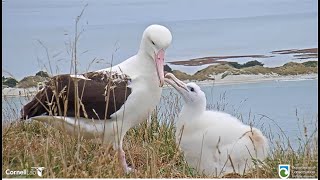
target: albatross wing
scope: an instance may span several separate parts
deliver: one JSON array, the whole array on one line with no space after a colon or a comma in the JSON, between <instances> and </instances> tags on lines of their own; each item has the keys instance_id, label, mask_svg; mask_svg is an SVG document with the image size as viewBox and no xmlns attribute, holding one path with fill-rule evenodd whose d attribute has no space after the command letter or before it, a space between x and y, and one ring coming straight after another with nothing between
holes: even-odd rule
<instances>
[{"instance_id":1,"label":"albatross wing","mask_svg":"<svg viewBox=\"0 0 320 180\"><path fill-rule=\"evenodd\" d=\"M44 114L58 116L75 117L76 87L75 85L77 81L78 88L79 108L80 117L91 119L110 119L110 115L119 110L131 93L131 88L128 86L131 81L130 77L124 74L121 74L117 72L108 72L104 71L102 72L91 72L83 74L77 76L73 76L68 74L58 75L52 78L41 91L37 93L33 100L24 106L21 113L22 119L26 119Z\"/></svg>"}]
</instances>

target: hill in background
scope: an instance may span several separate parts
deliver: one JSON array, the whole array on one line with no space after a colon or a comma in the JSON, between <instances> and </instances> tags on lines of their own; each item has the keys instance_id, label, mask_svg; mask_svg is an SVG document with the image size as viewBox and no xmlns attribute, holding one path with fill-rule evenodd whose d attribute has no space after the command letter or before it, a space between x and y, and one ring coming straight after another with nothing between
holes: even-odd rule
<instances>
[{"instance_id":1,"label":"hill in background","mask_svg":"<svg viewBox=\"0 0 320 180\"><path fill-rule=\"evenodd\" d=\"M199 71L192 75L182 72L178 70L173 70L173 74L178 78L182 80L196 80L200 81L205 80L212 79L212 76L215 75L222 74L223 76L232 75L238 75L243 74L254 75L261 74L266 75L270 74L270 75L274 74L283 75L298 75L305 74L318 73L318 61L308 61L303 63L289 62L279 67L263 67L263 64L261 62L254 60L256 61L250 61L244 64L239 64L236 62L227 62L220 64L215 65L211 65Z\"/></svg>"}]
</instances>

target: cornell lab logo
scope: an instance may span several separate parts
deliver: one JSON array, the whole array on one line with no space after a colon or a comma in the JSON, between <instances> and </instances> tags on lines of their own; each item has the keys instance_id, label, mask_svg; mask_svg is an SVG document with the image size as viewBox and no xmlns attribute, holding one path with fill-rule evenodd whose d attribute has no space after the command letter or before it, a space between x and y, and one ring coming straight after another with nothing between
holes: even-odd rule
<instances>
[{"instance_id":1,"label":"cornell lab logo","mask_svg":"<svg viewBox=\"0 0 320 180\"><path fill-rule=\"evenodd\" d=\"M283 179L287 179L290 175L290 165L289 165L281 164L283 165L279 165L278 168L278 173L280 178Z\"/></svg>"},{"instance_id":2,"label":"cornell lab logo","mask_svg":"<svg viewBox=\"0 0 320 180\"><path fill-rule=\"evenodd\" d=\"M37 176L42 177L43 173L43 169L44 171L45 167L31 167L31 168L30 172L28 169L20 170L16 171L18 170L12 170L8 169L4 172L8 175L39 175Z\"/></svg>"},{"instance_id":3,"label":"cornell lab logo","mask_svg":"<svg viewBox=\"0 0 320 180\"><path fill-rule=\"evenodd\" d=\"M31 167L36 170L38 176L42 177L42 173L45 168L46 167Z\"/></svg>"}]
</instances>

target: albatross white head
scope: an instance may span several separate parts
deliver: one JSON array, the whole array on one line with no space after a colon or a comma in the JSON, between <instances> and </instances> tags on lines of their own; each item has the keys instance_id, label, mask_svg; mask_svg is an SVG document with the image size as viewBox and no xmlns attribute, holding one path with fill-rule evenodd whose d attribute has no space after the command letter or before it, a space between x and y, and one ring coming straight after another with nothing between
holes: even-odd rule
<instances>
[{"instance_id":1,"label":"albatross white head","mask_svg":"<svg viewBox=\"0 0 320 180\"><path fill-rule=\"evenodd\" d=\"M157 71L157 75L159 80L159 86L162 87L164 83L164 62L165 52L166 50L169 46L171 44L172 38L171 32L165 27L160 25L154 25L156 24L152 25L151 25L145 29L142 39L140 47L139 53L144 55L147 56L152 59Z\"/></svg>"},{"instance_id":2,"label":"albatross white head","mask_svg":"<svg viewBox=\"0 0 320 180\"><path fill-rule=\"evenodd\" d=\"M186 104L185 105L194 109L198 109L204 111L206 110L206 98L205 94L198 85L192 82L187 84L178 79L171 73L167 73L166 76L165 81L174 87L179 93L183 98Z\"/></svg>"}]
</instances>

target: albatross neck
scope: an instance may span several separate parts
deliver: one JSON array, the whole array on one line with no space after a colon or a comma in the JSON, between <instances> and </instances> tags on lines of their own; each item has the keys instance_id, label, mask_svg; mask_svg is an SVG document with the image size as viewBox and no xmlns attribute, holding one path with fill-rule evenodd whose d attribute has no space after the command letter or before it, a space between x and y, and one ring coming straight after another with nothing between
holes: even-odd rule
<instances>
[{"instance_id":1,"label":"albatross neck","mask_svg":"<svg viewBox=\"0 0 320 180\"><path fill-rule=\"evenodd\" d=\"M131 66L132 70L133 68L135 72L136 70L136 73L144 76L148 76L157 78L157 74L156 65L154 60L153 57L152 57L145 52L143 51L139 51L136 56L136 58L132 59Z\"/></svg>"}]
</instances>

